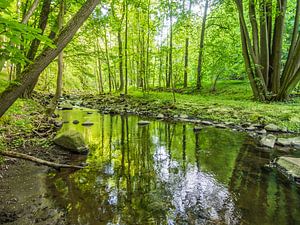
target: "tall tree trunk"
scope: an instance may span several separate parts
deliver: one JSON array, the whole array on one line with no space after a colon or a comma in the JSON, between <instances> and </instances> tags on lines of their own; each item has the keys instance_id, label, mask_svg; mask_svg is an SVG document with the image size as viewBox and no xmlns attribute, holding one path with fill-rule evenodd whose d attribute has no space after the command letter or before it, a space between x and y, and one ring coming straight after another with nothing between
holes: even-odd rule
<instances>
[{"instance_id":1,"label":"tall tree trunk","mask_svg":"<svg viewBox=\"0 0 300 225\"><path fill-rule=\"evenodd\" d=\"M172 81L173 65L173 57L172 59L173 53L173 31L172 26L173 20L172 22L173 14L173 9L172 5L173 1L171 0L169 6L169 14L170 26L169 30L170 34L169 53L169 74L167 88L170 88L170 85Z\"/></svg>"},{"instance_id":2,"label":"tall tree trunk","mask_svg":"<svg viewBox=\"0 0 300 225\"><path fill-rule=\"evenodd\" d=\"M1 93L0 98L0 117L4 114L11 105L18 99L28 86L32 84L39 76L44 69L51 63L66 46L70 42L77 31L84 22L87 19L94 9L100 2L100 0L87 0L80 9L68 23L60 33L54 41L56 48L52 48L48 47L44 49L41 53L22 73L19 82L11 84L9 86L5 91Z\"/></svg>"},{"instance_id":3,"label":"tall tree trunk","mask_svg":"<svg viewBox=\"0 0 300 225\"><path fill-rule=\"evenodd\" d=\"M189 0L189 6L188 15L188 20L186 30L185 50L184 61L184 88L187 88L188 84L188 75L189 57L189 38L190 26L190 22L191 8L192 4L191 0ZM185 0L184 3L185 5ZM183 7L184 9L184 4Z\"/></svg>"},{"instance_id":4,"label":"tall tree trunk","mask_svg":"<svg viewBox=\"0 0 300 225\"><path fill-rule=\"evenodd\" d=\"M39 3L40 0L34 0L34 1L30 7L24 15L22 19L21 23L26 24L27 24L30 18L33 14L37 7L38 7Z\"/></svg>"},{"instance_id":5,"label":"tall tree trunk","mask_svg":"<svg viewBox=\"0 0 300 225\"><path fill-rule=\"evenodd\" d=\"M120 82L119 91L123 91L124 89L124 83L123 66L123 46L121 32L121 28L118 32L118 44L119 48L118 46L119 52L119 76Z\"/></svg>"},{"instance_id":6,"label":"tall tree trunk","mask_svg":"<svg viewBox=\"0 0 300 225\"><path fill-rule=\"evenodd\" d=\"M44 0L43 3L40 16L39 24L38 28L42 30L41 34L43 34L45 30L50 12L51 0ZM27 58L32 61L35 57L36 55L41 41L37 39L34 39L31 44L30 48L27 55ZM35 81L29 85L22 95L22 97L28 98L31 97L31 94L38 80L38 76ZM29 65L25 66L28 67L28 66Z\"/></svg>"},{"instance_id":7,"label":"tall tree trunk","mask_svg":"<svg viewBox=\"0 0 300 225\"><path fill-rule=\"evenodd\" d=\"M104 28L105 33L104 35L105 49L107 64L108 71L109 87L109 92L111 95L112 89L112 76L111 71L110 58L108 50L108 44L107 35L106 28Z\"/></svg>"},{"instance_id":8,"label":"tall tree trunk","mask_svg":"<svg viewBox=\"0 0 300 225\"><path fill-rule=\"evenodd\" d=\"M99 77L99 94L103 93L104 91L103 78L102 71L101 54L102 53L99 42L99 41L98 37L96 40L96 44L97 58L97 65Z\"/></svg>"},{"instance_id":9,"label":"tall tree trunk","mask_svg":"<svg viewBox=\"0 0 300 225\"><path fill-rule=\"evenodd\" d=\"M206 0L205 5L203 18L202 23L201 33L200 40L200 44L198 60L197 75L197 90L200 90L202 86L202 68L203 56L204 42L206 26L207 14L209 3L208 5L209 1L210 0Z\"/></svg>"},{"instance_id":10,"label":"tall tree trunk","mask_svg":"<svg viewBox=\"0 0 300 225\"><path fill-rule=\"evenodd\" d=\"M58 68L57 81L56 92L54 98L56 99L60 98L62 94L63 76L63 71L64 67L63 60L63 50L59 53L58 58ZM62 28L63 27L63 23L65 6L63 5L65 5L64 1L66 0L61 0L60 5L60 10L58 20L58 28L60 32Z\"/></svg>"},{"instance_id":11,"label":"tall tree trunk","mask_svg":"<svg viewBox=\"0 0 300 225\"><path fill-rule=\"evenodd\" d=\"M125 10L125 93L127 96L128 90L128 1L126 0L125 5L126 9Z\"/></svg>"}]
</instances>

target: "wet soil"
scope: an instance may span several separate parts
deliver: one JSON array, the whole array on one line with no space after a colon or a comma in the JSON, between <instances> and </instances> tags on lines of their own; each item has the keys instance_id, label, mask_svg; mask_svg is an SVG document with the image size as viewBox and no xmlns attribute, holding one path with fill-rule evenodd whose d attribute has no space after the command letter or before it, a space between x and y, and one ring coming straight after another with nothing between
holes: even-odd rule
<instances>
[{"instance_id":1,"label":"wet soil","mask_svg":"<svg viewBox=\"0 0 300 225\"><path fill-rule=\"evenodd\" d=\"M44 166L34 164L36 163L18 159L5 158L5 162L0 167L0 224L11 225L25 225L29 224L52 225L58 224L61 225L67 224L65 218L66 213L64 209L58 207L47 195L47 186L46 179L51 168ZM36 148L32 149L29 148L20 150L20 152L38 157L46 160L64 163L68 163L71 155L67 152L52 145L49 149Z\"/></svg>"}]
</instances>

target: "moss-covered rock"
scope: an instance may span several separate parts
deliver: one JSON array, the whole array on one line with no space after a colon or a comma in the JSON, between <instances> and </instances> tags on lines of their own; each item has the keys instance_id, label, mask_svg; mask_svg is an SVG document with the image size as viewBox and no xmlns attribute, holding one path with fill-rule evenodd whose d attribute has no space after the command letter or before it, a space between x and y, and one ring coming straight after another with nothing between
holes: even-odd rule
<instances>
[{"instance_id":1,"label":"moss-covered rock","mask_svg":"<svg viewBox=\"0 0 300 225\"><path fill-rule=\"evenodd\" d=\"M71 130L60 133L53 139L54 143L64 148L76 153L83 154L87 153L88 149L85 144L84 138L83 138L82 134L77 131Z\"/></svg>"},{"instance_id":2,"label":"moss-covered rock","mask_svg":"<svg viewBox=\"0 0 300 225\"><path fill-rule=\"evenodd\" d=\"M277 161L278 166L284 170L288 175L290 175L296 179L299 179L300 177L300 158L288 157L283 156L285 157L280 157Z\"/></svg>"}]
</instances>

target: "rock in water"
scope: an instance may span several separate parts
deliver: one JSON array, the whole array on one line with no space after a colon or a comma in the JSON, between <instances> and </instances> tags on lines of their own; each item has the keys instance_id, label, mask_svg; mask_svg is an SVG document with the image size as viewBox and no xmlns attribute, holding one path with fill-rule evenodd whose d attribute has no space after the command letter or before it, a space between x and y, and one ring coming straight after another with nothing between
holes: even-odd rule
<instances>
[{"instance_id":1,"label":"rock in water","mask_svg":"<svg viewBox=\"0 0 300 225\"><path fill-rule=\"evenodd\" d=\"M285 157L285 156L283 157L279 157L279 158L276 163L277 163L277 165L286 171L288 175L290 175L297 179L299 179L300 177L300 158L289 157Z\"/></svg>"},{"instance_id":2,"label":"rock in water","mask_svg":"<svg viewBox=\"0 0 300 225\"><path fill-rule=\"evenodd\" d=\"M151 123L148 121L140 121L139 120L138 125L147 125Z\"/></svg>"},{"instance_id":3,"label":"rock in water","mask_svg":"<svg viewBox=\"0 0 300 225\"><path fill-rule=\"evenodd\" d=\"M262 146L268 147L270 148L274 148L274 147L277 137L271 134L268 135L262 138L260 142Z\"/></svg>"},{"instance_id":4,"label":"rock in water","mask_svg":"<svg viewBox=\"0 0 300 225\"><path fill-rule=\"evenodd\" d=\"M86 121L82 123L82 126L91 126L95 123L88 121Z\"/></svg>"},{"instance_id":5,"label":"rock in water","mask_svg":"<svg viewBox=\"0 0 300 225\"><path fill-rule=\"evenodd\" d=\"M72 110L73 109L73 105L69 103L64 103L58 106L63 110Z\"/></svg>"},{"instance_id":6,"label":"rock in water","mask_svg":"<svg viewBox=\"0 0 300 225\"><path fill-rule=\"evenodd\" d=\"M83 154L87 153L88 149L85 144L82 134L77 131L73 130L69 130L61 133L56 136L53 141L54 141L54 143L64 148L76 153Z\"/></svg>"},{"instance_id":7,"label":"rock in water","mask_svg":"<svg viewBox=\"0 0 300 225\"><path fill-rule=\"evenodd\" d=\"M271 124L269 124L263 128L267 131L273 132L277 132L281 130L280 129L277 125Z\"/></svg>"},{"instance_id":8,"label":"rock in water","mask_svg":"<svg viewBox=\"0 0 300 225\"><path fill-rule=\"evenodd\" d=\"M158 119L164 119L164 115L160 113L161 114L159 114L155 117Z\"/></svg>"},{"instance_id":9,"label":"rock in water","mask_svg":"<svg viewBox=\"0 0 300 225\"><path fill-rule=\"evenodd\" d=\"M74 120L73 123L74 124L79 124L79 121L78 120Z\"/></svg>"}]
</instances>

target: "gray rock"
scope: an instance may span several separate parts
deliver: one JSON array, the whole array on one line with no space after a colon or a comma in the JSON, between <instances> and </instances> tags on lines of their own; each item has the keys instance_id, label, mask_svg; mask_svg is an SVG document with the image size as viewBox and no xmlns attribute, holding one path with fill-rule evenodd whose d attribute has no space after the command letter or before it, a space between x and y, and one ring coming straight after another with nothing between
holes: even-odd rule
<instances>
[{"instance_id":1,"label":"gray rock","mask_svg":"<svg viewBox=\"0 0 300 225\"><path fill-rule=\"evenodd\" d=\"M273 124L269 124L267 125L263 128L267 131L273 132L277 132L281 130L280 129L277 125Z\"/></svg>"},{"instance_id":2,"label":"gray rock","mask_svg":"<svg viewBox=\"0 0 300 225\"><path fill-rule=\"evenodd\" d=\"M295 178L300 178L300 158L289 157L285 157L285 156L283 157L279 157L279 158L276 163L277 163L277 165L285 170L287 174L288 174L294 177Z\"/></svg>"},{"instance_id":3,"label":"gray rock","mask_svg":"<svg viewBox=\"0 0 300 225\"><path fill-rule=\"evenodd\" d=\"M185 114L181 114L180 117L182 119L188 119L189 117L189 116Z\"/></svg>"},{"instance_id":4,"label":"gray rock","mask_svg":"<svg viewBox=\"0 0 300 225\"><path fill-rule=\"evenodd\" d=\"M59 105L59 109L60 108L63 110L72 110L73 109L73 105L67 102L65 103L61 103L63 104Z\"/></svg>"},{"instance_id":5,"label":"gray rock","mask_svg":"<svg viewBox=\"0 0 300 225\"><path fill-rule=\"evenodd\" d=\"M85 144L82 134L77 131L71 130L60 133L53 139L54 143L64 148L72 151L73 152L79 153L81 154L85 154L88 150Z\"/></svg>"},{"instance_id":6,"label":"gray rock","mask_svg":"<svg viewBox=\"0 0 300 225\"><path fill-rule=\"evenodd\" d=\"M295 149L300 150L300 139L299 141L300 137L298 137L298 138L292 141L292 145Z\"/></svg>"},{"instance_id":7,"label":"gray rock","mask_svg":"<svg viewBox=\"0 0 300 225\"><path fill-rule=\"evenodd\" d=\"M248 131L252 131L256 130L256 127L252 125L251 125L245 129Z\"/></svg>"},{"instance_id":8,"label":"gray rock","mask_svg":"<svg viewBox=\"0 0 300 225\"><path fill-rule=\"evenodd\" d=\"M292 140L288 138L278 138L276 142L278 145L283 146L291 146L292 142Z\"/></svg>"},{"instance_id":9,"label":"gray rock","mask_svg":"<svg viewBox=\"0 0 300 225\"><path fill-rule=\"evenodd\" d=\"M147 125L151 123L148 121L140 121L139 120L138 125Z\"/></svg>"},{"instance_id":10,"label":"gray rock","mask_svg":"<svg viewBox=\"0 0 300 225\"><path fill-rule=\"evenodd\" d=\"M260 144L263 146L271 148L275 148L274 147L277 137L271 134L270 134L266 136L261 139Z\"/></svg>"},{"instance_id":11,"label":"gray rock","mask_svg":"<svg viewBox=\"0 0 300 225\"><path fill-rule=\"evenodd\" d=\"M227 128L224 124L215 124L215 127L218 128L224 129Z\"/></svg>"},{"instance_id":12,"label":"gray rock","mask_svg":"<svg viewBox=\"0 0 300 225\"><path fill-rule=\"evenodd\" d=\"M160 113L161 114L159 114L155 117L158 119L163 119L164 117L164 115Z\"/></svg>"},{"instance_id":13,"label":"gray rock","mask_svg":"<svg viewBox=\"0 0 300 225\"><path fill-rule=\"evenodd\" d=\"M73 123L74 124L79 124L79 121L78 120L74 120Z\"/></svg>"},{"instance_id":14,"label":"gray rock","mask_svg":"<svg viewBox=\"0 0 300 225\"><path fill-rule=\"evenodd\" d=\"M194 133L195 132L201 131L203 128L204 127L195 126L197 127L194 127L193 131L194 129Z\"/></svg>"},{"instance_id":15,"label":"gray rock","mask_svg":"<svg viewBox=\"0 0 300 225\"><path fill-rule=\"evenodd\" d=\"M209 121L202 121L200 122L204 125L213 125L213 123Z\"/></svg>"},{"instance_id":16,"label":"gray rock","mask_svg":"<svg viewBox=\"0 0 300 225\"><path fill-rule=\"evenodd\" d=\"M61 121L57 122L54 122L55 127L58 127L59 128L63 126L63 122Z\"/></svg>"},{"instance_id":17,"label":"gray rock","mask_svg":"<svg viewBox=\"0 0 300 225\"><path fill-rule=\"evenodd\" d=\"M94 125L94 123L89 121L86 121L81 124L83 126L90 126Z\"/></svg>"},{"instance_id":18,"label":"gray rock","mask_svg":"<svg viewBox=\"0 0 300 225\"><path fill-rule=\"evenodd\" d=\"M258 129L257 134L266 134L268 132L264 129L260 130L259 131Z\"/></svg>"}]
</instances>

